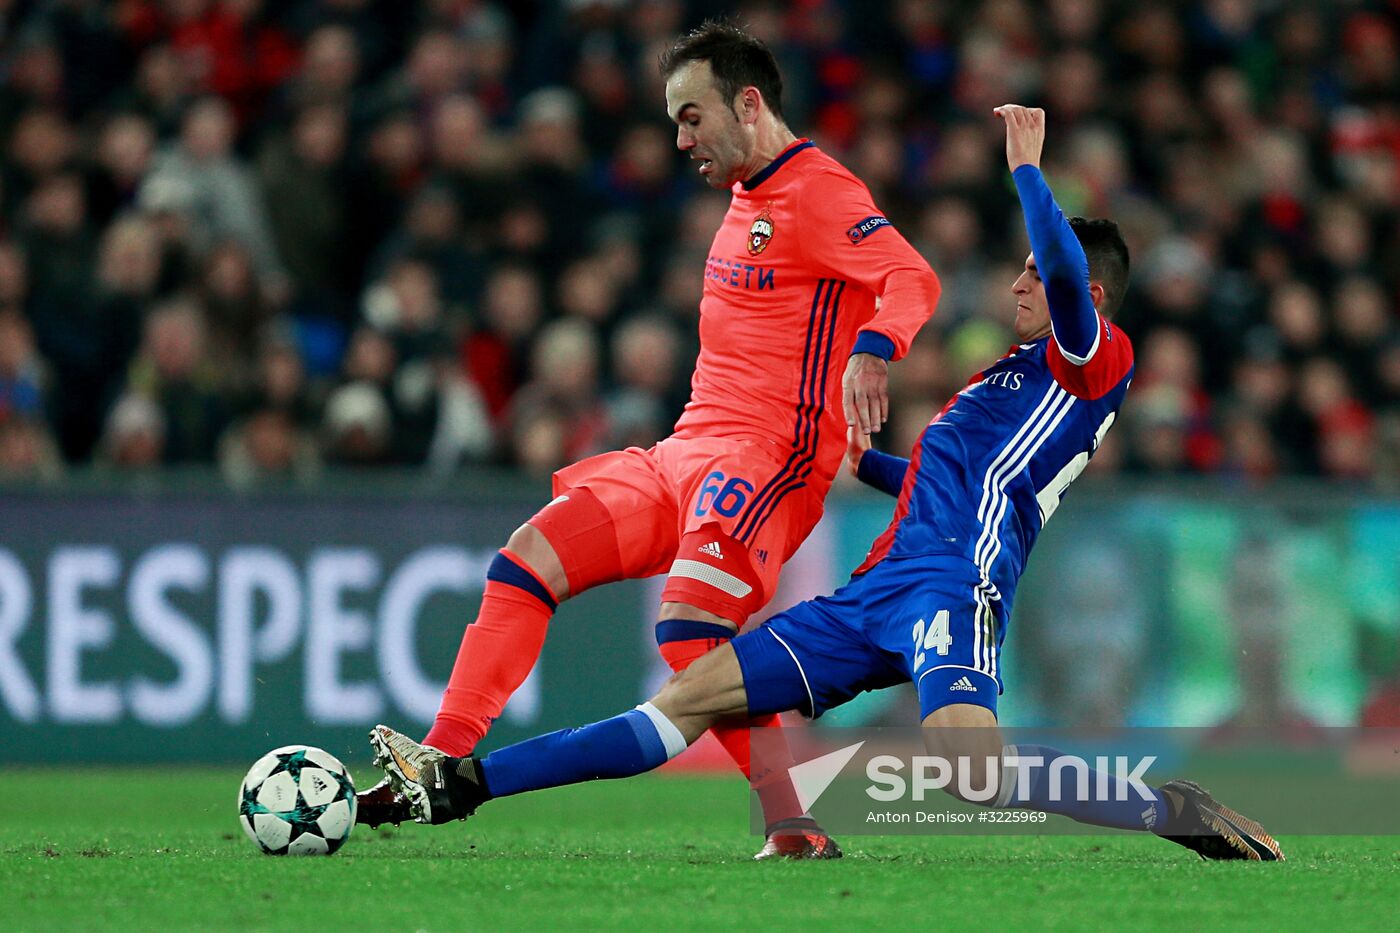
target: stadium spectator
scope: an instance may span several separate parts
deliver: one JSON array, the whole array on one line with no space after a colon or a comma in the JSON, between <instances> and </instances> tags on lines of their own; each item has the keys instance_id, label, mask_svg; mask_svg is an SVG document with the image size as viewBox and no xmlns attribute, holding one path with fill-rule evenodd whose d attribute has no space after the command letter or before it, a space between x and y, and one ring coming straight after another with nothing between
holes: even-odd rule
<instances>
[{"instance_id":1,"label":"stadium spectator","mask_svg":"<svg viewBox=\"0 0 1400 933\"><path fill-rule=\"evenodd\" d=\"M205 243L224 237L236 238L252 252L259 274L270 286L280 282L284 276L255 178L233 150L237 128L232 107L220 97L204 97L192 105L183 119L178 142L157 157L147 184L179 184L190 192L191 212L196 222L196 235Z\"/></svg>"},{"instance_id":2,"label":"stadium spectator","mask_svg":"<svg viewBox=\"0 0 1400 933\"><path fill-rule=\"evenodd\" d=\"M208 355L208 329L201 306L189 299L176 299L152 310L146 319L144 337L128 377L128 388L155 403L162 428L161 456L166 464L214 464L217 440L225 425L227 406L217 372Z\"/></svg>"},{"instance_id":3,"label":"stadium spectator","mask_svg":"<svg viewBox=\"0 0 1400 933\"><path fill-rule=\"evenodd\" d=\"M632 446L646 449L665 436L686 402L686 386L680 378L681 343L672 324L660 316L634 317L615 330L610 349L614 385L605 398L608 426L607 447L617 449Z\"/></svg>"},{"instance_id":4,"label":"stadium spectator","mask_svg":"<svg viewBox=\"0 0 1400 933\"><path fill-rule=\"evenodd\" d=\"M521 101L519 107L519 153L521 160L518 183L527 201L543 212L548 227L544 240L545 257L553 270L577 247L577 229L580 223L597 215L597 203L592 195L586 173L589 155L581 132L579 103L573 91L560 87L545 87L534 91Z\"/></svg>"},{"instance_id":5,"label":"stadium spectator","mask_svg":"<svg viewBox=\"0 0 1400 933\"><path fill-rule=\"evenodd\" d=\"M192 79L176 52L169 44L162 43L148 46L141 54L132 83L120 89L115 96L117 107L138 113L152 123L160 139L169 139L177 133L183 116L195 92Z\"/></svg>"},{"instance_id":6,"label":"stadium spectator","mask_svg":"<svg viewBox=\"0 0 1400 933\"><path fill-rule=\"evenodd\" d=\"M105 124L98 141L95 161L88 169L86 186L90 217L95 224L105 227L121 213L135 206L141 183L151 167L156 140L154 128L148 119L133 113L118 113Z\"/></svg>"},{"instance_id":7,"label":"stadium spectator","mask_svg":"<svg viewBox=\"0 0 1400 933\"><path fill-rule=\"evenodd\" d=\"M364 465L394 463L394 411L391 403L395 370L398 361L393 342L383 333L370 326L362 326L352 335L346 355L344 372L345 382L327 399L325 416L328 439L328 459Z\"/></svg>"},{"instance_id":8,"label":"stadium spectator","mask_svg":"<svg viewBox=\"0 0 1400 933\"><path fill-rule=\"evenodd\" d=\"M510 206L515 188L510 177L512 160L511 146L490 129L486 112L476 98L463 94L452 94L438 103L432 115L428 142L434 170L426 189L437 194L440 188L454 198L458 219L466 234L465 246L469 246L473 254L488 252L492 248L496 226L502 213Z\"/></svg>"},{"instance_id":9,"label":"stadium spectator","mask_svg":"<svg viewBox=\"0 0 1400 933\"><path fill-rule=\"evenodd\" d=\"M0 311L0 423L12 421L42 422L45 415L49 376L46 363L38 353L31 328L27 320L15 311Z\"/></svg>"},{"instance_id":10,"label":"stadium spectator","mask_svg":"<svg viewBox=\"0 0 1400 933\"><path fill-rule=\"evenodd\" d=\"M344 25L328 24L314 29L307 37L304 45L300 70L277 89L280 109L285 112L301 112L312 107L328 107L345 111L352 105L352 94L361 72L361 58L355 33Z\"/></svg>"},{"instance_id":11,"label":"stadium spectator","mask_svg":"<svg viewBox=\"0 0 1400 933\"><path fill-rule=\"evenodd\" d=\"M129 393L119 399L108 414L96 461L104 469L123 472L149 472L163 464L166 429L165 416L158 405L151 399L136 393Z\"/></svg>"},{"instance_id":12,"label":"stadium spectator","mask_svg":"<svg viewBox=\"0 0 1400 933\"><path fill-rule=\"evenodd\" d=\"M431 28L416 37L403 64L373 88L366 91L365 104L367 112L379 114L402 111L425 113L447 96L463 89L466 75L466 53L461 40L451 32L437 28Z\"/></svg>"},{"instance_id":13,"label":"stadium spectator","mask_svg":"<svg viewBox=\"0 0 1400 933\"><path fill-rule=\"evenodd\" d=\"M300 428L285 409L268 407L256 411L228 430L220 442L219 465L225 479L232 488L246 488L268 479L292 478L304 484L310 482L319 474L321 462L314 438Z\"/></svg>"},{"instance_id":14,"label":"stadium spectator","mask_svg":"<svg viewBox=\"0 0 1400 933\"><path fill-rule=\"evenodd\" d=\"M457 200L443 187L425 186L413 200L400 227L386 237L370 266L375 275L394 262L413 257L429 266L441 288L443 299L450 304L463 305L476 297L481 286L483 266L467 247Z\"/></svg>"},{"instance_id":15,"label":"stadium spectator","mask_svg":"<svg viewBox=\"0 0 1400 933\"><path fill-rule=\"evenodd\" d=\"M52 481L62 475L62 459L43 420L19 417L0 420L0 477L7 480Z\"/></svg>"},{"instance_id":16,"label":"stadium spectator","mask_svg":"<svg viewBox=\"0 0 1400 933\"><path fill-rule=\"evenodd\" d=\"M492 270L485 283L479 326L463 338L459 346L459 355L463 369L480 387L491 417L498 422L504 417L511 397L528 377L528 347L544 318L544 300L540 275L527 266L502 263Z\"/></svg>"},{"instance_id":17,"label":"stadium spectator","mask_svg":"<svg viewBox=\"0 0 1400 933\"><path fill-rule=\"evenodd\" d=\"M212 365L219 369L226 384L235 387L247 383L259 335L272 317L272 309L260 289L258 279L252 265L253 259L246 247L239 241L227 239L214 245L204 257L203 268L197 290L209 331L207 344Z\"/></svg>"},{"instance_id":18,"label":"stadium spectator","mask_svg":"<svg viewBox=\"0 0 1400 933\"><path fill-rule=\"evenodd\" d=\"M548 468L553 470L603 450L607 431L606 413L599 396L601 345L596 333L582 320L567 318L547 324L536 344L531 359L531 381L520 389L513 403L516 437L524 430L532 447L530 465L539 470L549 465L544 449L555 451L563 458ZM561 435L547 448L543 440L545 436L553 438L556 431ZM562 422L556 429L554 421Z\"/></svg>"},{"instance_id":19,"label":"stadium spectator","mask_svg":"<svg viewBox=\"0 0 1400 933\"><path fill-rule=\"evenodd\" d=\"M43 313L54 323L65 314L64 306L81 303L90 286L96 248L96 232L87 220L84 188L78 175L66 172L57 172L40 179L27 197L19 232L26 253L36 299L44 305Z\"/></svg>"},{"instance_id":20,"label":"stadium spectator","mask_svg":"<svg viewBox=\"0 0 1400 933\"><path fill-rule=\"evenodd\" d=\"M313 429L318 412L312 388L308 383L305 365L295 346L289 339L274 333L266 333L259 348L255 374L238 407L240 415L245 417L259 411L273 409L284 413L297 428Z\"/></svg>"},{"instance_id":21,"label":"stadium spectator","mask_svg":"<svg viewBox=\"0 0 1400 933\"><path fill-rule=\"evenodd\" d=\"M295 116L289 135L275 135L265 144L258 160L258 177L276 250L286 264L293 285L300 290L342 292L354 286L342 263L348 208L345 196L345 162L348 130L344 108L335 104L309 105Z\"/></svg>"}]
</instances>

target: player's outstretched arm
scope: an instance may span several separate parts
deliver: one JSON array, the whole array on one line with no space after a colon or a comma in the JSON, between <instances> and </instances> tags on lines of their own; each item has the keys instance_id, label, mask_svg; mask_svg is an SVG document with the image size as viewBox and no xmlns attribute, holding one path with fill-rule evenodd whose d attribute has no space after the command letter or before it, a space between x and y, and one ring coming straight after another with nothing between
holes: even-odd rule
<instances>
[{"instance_id":1,"label":"player's outstretched arm","mask_svg":"<svg viewBox=\"0 0 1400 933\"><path fill-rule=\"evenodd\" d=\"M1069 360L1080 364L1093 354L1098 342L1099 321L1090 290L1088 262L1083 250L1044 179L1039 167L1045 134L1045 113L1042 109L1006 104L993 111L1005 122L1007 159L1021 201L1026 227L1037 269L1045 287L1055 341Z\"/></svg>"}]
</instances>

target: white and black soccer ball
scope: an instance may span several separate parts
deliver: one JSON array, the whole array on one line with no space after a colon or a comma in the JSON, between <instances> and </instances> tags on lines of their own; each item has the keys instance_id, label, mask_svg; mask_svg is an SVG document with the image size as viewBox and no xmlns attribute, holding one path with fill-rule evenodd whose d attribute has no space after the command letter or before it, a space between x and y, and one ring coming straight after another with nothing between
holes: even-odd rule
<instances>
[{"instance_id":1,"label":"white and black soccer ball","mask_svg":"<svg viewBox=\"0 0 1400 933\"><path fill-rule=\"evenodd\" d=\"M355 789L348 771L338 759L322 749L290 744L267 753L252 766L242 782L238 802L240 823L251 840L266 854L326 855L336 852L349 837L355 823L356 805Z\"/></svg>"}]
</instances>

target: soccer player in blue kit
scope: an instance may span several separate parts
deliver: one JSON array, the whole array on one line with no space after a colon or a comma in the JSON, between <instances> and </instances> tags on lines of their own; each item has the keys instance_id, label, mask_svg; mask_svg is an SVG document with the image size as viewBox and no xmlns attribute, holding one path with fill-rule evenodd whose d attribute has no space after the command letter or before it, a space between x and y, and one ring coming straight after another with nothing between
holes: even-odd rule
<instances>
[{"instance_id":1,"label":"soccer player in blue kit","mask_svg":"<svg viewBox=\"0 0 1400 933\"><path fill-rule=\"evenodd\" d=\"M848 583L830 596L805 601L712 651L667 683L651 701L612 719L531 739L479 759L432 756L406 736L380 725L371 735L378 762L432 824L466 817L486 800L578 781L629 776L658 767L720 720L797 709L815 717L865 691L912 681L918 689L926 746L960 773L947 787L972 802L1058 813L1088 824L1154 832L1212 859L1279 860L1283 853L1267 832L1187 780L1120 788L1121 777L1094 772L1090 786L1109 788L1103 799L1062 801L1050 788L1050 763L1061 754L1051 747L1003 744L995 713L1002 686L998 664L1017 584L1036 538L1115 420L1133 375L1133 352L1127 336L1110 321L1125 292L1130 257L1115 223L1064 217L1038 168L1046 130L1044 111L1008 104L995 111L1005 124L1007 158L1022 205L1032 252L1014 285L1018 346L975 377L932 419L908 460L868 449L868 440L853 430L848 462L861 480L899 497L892 522ZM979 801L958 788L988 788L996 780L997 798Z\"/></svg>"}]
</instances>

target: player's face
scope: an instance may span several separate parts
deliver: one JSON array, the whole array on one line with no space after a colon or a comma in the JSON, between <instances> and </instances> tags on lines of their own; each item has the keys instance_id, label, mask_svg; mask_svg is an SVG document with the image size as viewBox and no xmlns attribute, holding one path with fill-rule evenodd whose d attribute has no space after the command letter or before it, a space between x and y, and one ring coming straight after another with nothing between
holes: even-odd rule
<instances>
[{"instance_id":1,"label":"player's face","mask_svg":"<svg viewBox=\"0 0 1400 933\"><path fill-rule=\"evenodd\" d=\"M1040 277L1033 255L1028 255L1023 272L1015 281L1012 288L1017 298L1017 310L1014 327L1018 338L1023 341L1035 340L1050 333L1051 325L1044 285Z\"/></svg>"},{"instance_id":2,"label":"player's face","mask_svg":"<svg viewBox=\"0 0 1400 933\"><path fill-rule=\"evenodd\" d=\"M743 179L753 146L752 131L746 132L730 103L724 100L715 85L709 63L702 61L688 64L674 72L666 84L666 100L668 113L677 126L677 147L697 163L699 174L712 188L728 188Z\"/></svg>"}]
</instances>

